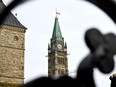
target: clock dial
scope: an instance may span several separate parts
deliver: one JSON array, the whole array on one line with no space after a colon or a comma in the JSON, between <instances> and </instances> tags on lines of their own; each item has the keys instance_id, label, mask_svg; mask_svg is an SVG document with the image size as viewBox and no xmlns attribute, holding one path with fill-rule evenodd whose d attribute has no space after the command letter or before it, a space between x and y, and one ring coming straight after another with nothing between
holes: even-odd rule
<instances>
[{"instance_id":1,"label":"clock dial","mask_svg":"<svg viewBox=\"0 0 116 87\"><path fill-rule=\"evenodd\" d=\"M60 51L62 49L62 45L60 44L58 44L57 47Z\"/></svg>"}]
</instances>

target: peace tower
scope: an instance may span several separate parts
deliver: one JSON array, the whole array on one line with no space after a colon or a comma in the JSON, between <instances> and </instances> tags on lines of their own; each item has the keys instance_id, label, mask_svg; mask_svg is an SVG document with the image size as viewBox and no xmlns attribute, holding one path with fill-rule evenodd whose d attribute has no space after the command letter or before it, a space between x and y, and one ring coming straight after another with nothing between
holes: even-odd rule
<instances>
[{"instance_id":1,"label":"peace tower","mask_svg":"<svg viewBox=\"0 0 116 87\"><path fill-rule=\"evenodd\" d=\"M56 78L60 77L64 75L68 75L68 65L67 50L67 45L65 41L64 43L64 37L63 39L62 35L58 19L57 15L55 18L55 19L53 31L52 37L49 44L48 45L48 77Z\"/></svg>"}]
</instances>

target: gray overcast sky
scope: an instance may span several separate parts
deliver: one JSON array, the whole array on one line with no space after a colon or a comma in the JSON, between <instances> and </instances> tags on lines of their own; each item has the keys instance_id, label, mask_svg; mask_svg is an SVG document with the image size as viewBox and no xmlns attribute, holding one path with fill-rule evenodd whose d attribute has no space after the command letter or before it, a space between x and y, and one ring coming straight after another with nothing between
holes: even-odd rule
<instances>
[{"instance_id":1,"label":"gray overcast sky","mask_svg":"<svg viewBox=\"0 0 116 87\"><path fill-rule=\"evenodd\" d=\"M94 5L86 1L82 0L30 0L29 2L19 6L13 10L12 9L13 14L18 13L17 17L20 22L26 27L28 28L25 35L25 82L27 82L35 78L43 76L47 76L47 72L48 68L47 66L48 62L47 63L48 60L46 56L48 52L47 48L49 43L52 36L53 29L55 16L55 10L57 7L57 11L61 13L58 17L61 29L61 31L65 41L67 42L69 56L68 57L69 72L72 72L76 70L79 64L84 57L89 53L89 49L88 49L84 40L84 34L86 30L92 27L96 27L97 28L103 33L107 33L111 32L116 33L116 26L108 16ZM95 69L94 76L97 87L110 87L110 83L109 76L115 73L116 69L115 69L110 73L109 74L105 74L101 73L98 69ZM3 0L6 5L8 4L8 0ZM69 75L73 77L74 77L76 73L73 73Z\"/></svg>"}]
</instances>

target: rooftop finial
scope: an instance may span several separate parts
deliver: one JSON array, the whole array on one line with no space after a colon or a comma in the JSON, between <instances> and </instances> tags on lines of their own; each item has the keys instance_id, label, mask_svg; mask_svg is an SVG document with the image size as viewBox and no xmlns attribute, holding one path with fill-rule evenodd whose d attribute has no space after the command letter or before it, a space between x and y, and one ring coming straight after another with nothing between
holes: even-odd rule
<instances>
[{"instance_id":1,"label":"rooftop finial","mask_svg":"<svg viewBox=\"0 0 116 87\"><path fill-rule=\"evenodd\" d=\"M61 14L58 12L57 11L57 7L56 10L56 18L58 14L59 15Z\"/></svg>"},{"instance_id":2,"label":"rooftop finial","mask_svg":"<svg viewBox=\"0 0 116 87\"><path fill-rule=\"evenodd\" d=\"M15 13L16 18L17 17L17 13Z\"/></svg>"}]
</instances>

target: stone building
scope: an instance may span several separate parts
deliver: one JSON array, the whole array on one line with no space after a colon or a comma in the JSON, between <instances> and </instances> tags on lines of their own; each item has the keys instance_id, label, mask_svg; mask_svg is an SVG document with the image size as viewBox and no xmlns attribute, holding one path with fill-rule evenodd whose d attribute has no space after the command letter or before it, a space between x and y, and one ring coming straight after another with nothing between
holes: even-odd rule
<instances>
[{"instance_id":1,"label":"stone building","mask_svg":"<svg viewBox=\"0 0 116 87\"><path fill-rule=\"evenodd\" d=\"M24 61L25 45L25 35L26 27L21 24L17 19L11 12L10 10L9 13L5 19L0 25L0 87L18 87L24 83ZM7 8L3 2L4 1L0 0L0 15L5 7L6 8Z\"/></svg>"},{"instance_id":2,"label":"stone building","mask_svg":"<svg viewBox=\"0 0 116 87\"><path fill-rule=\"evenodd\" d=\"M64 37L63 39L60 27L58 20L58 17L56 15L55 20L54 27L52 37L50 41L50 44L48 44L48 77L57 78L58 78L64 75L68 75L68 65L67 50L67 45L65 41L64 43Z\"/></svg>"}]
</instances>

